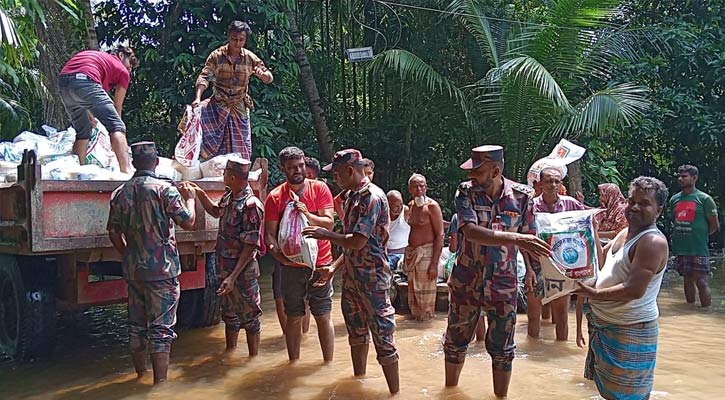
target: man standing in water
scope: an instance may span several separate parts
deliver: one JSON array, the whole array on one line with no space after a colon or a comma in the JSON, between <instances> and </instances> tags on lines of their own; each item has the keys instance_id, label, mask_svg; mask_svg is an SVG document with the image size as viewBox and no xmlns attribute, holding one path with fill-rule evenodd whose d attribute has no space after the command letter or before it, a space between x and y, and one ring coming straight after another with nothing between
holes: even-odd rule
<instances>
[{"instance_id":1,"label":"man standing in water","mask_svg":"<svg viewBox=\"0 0 725 400\"><path fill-rule=\"evenodd\" d=\"M559 194L562 182L562 171L555 167L546 167L540 171L540 186L542 194L533 199L533 213L556 213L579 210L583 210L584 206L575 198ZM540 264L538 259L529 259L526 278L527 290L527 301L528 335L534 338L539 338L541 315L541 300L544 295L544 282ZM556 341L566 341L568 337L568 313L570 296L566 295L556 299L550 303L556 326Z\"/></svg>"},{"instance_id":2,"label":"man standing in water","mask_svg":"<svg viewBox=\"0 0 725 400\"><path fill-rule=\"evenodd\" d=\"M361 153L353 148L339 151L334 155L332 164L328 164L323 170L334 170L334 179L341 189L350 191L344 205L343 234L336 233L321 227L308 227L303 230L304 235L324 240L329 240L343 248L343 255L334 262L332 266L319 269L321 277L317 284L325 284L339 267L344 266L341 304L347 330L355 376L366 375L367 354L371 335L377 354L377 360L381 364L390 392L396 394L399 390L398 352L394 337L395 323L394 311L389 296L391 272L385 250L388 239L389 207L385 193L365 176Z\"/></svg>"},{"instance_id":3,"label":"man standing in water","mask_svg":"<svg viewBox=\"0 0 725 400\"><path fill-rule=\"evenodd\" d=\"M119 187L112 194L107 228L110 241L122 257L122 271L128 285L128 324L130 345L134 367L139 378L147 373L146 360L150 352L155 384L166 381L171 344L176 337L173 327L176 323L176 314L180 293L179 278L181 267L175 238L174 223L188 230L193 229L195 224L195 192L186 188L177 189L173 182L156 177L154 171L159 162L154 142L141 142L131 145L133 161L136 172L130 180Z\"/></svg>"},{"instance_id":4,"label":"man standing in water","mask_svg":"<svg viewBox=\"0 0 725 400\"><path fill-rule=\"evenodd\" d=\"M306 217L310 225L333 229L333 200L331 192L324 182L307 179L304 151L291 145L279 152L280 169L285 175L286 181L270 192L265 203L265 236L267 247L272 256L281 264L281 290L286 318L286 325L284 330L289 359L294 362L300 358L303 319L306 313L305 300L309 303L310 312L314 317L317 325L320 344L325 362L332 362L334 350L334 329L331 318L333 288L331 281L322 286L313 286L315 272L306 265L293 262L285 256L278 242L279 225L288 203L293 201L297 210ZM331 243L325 239L318 242L317 268L329 266L332 261Z\"/></svg>"},{"instance_id":5,"label":"man standing in water","mask_svg":"<svg viewBox=\"0 0 725 400\"><path fill-rule=\"evenodd\" d=\"M696 188L698 177L698 169L691 165L683 165L678 168L678 182L683 190L672 197L669 204L674 214L674 228L671 240L673 253L675 254L675 267L679 274L684 277L684 290L687 303L695 304L695 293L698 292L700 301L702 307L709 307L711 303L711 294L708 282L710 271L708 243L708 236L713 234L719 230L718 209L712 197Z\"/></svg>"},{"instance_id":6,"label":"man standing in water","mask_svg":"<svg viewBox=\"0 0 725 400\"><path fill-rule=\"evenodd\" d=\"M407 222L409 210L403 201L402 194L396 190L390 190L387 194L390 212L389 239L387 245L387 251L391 270L396 271L399 263L404 257L405 251L408 245L408 241L411 229Z\"/></svg>"},{"instance_id":7,"label":"man standing in water","mask_svg":"<svg viewBox=\"0 0 725 400\"><path fill-rule=\"evenodd\" d=\"M245 47L251 33L251 29L248 24L240 21L233 21L229 26L227 32L227 44L213 51L208 57L195 85L195 98L191 106L202 106L201 119L203 136L202 149L202 156L207 159L220 154L240 153L244 159L251 159L252 152L251 129L249 116L253 105L252 99L248 92L249 79L254 75L265 84L270 84L273 80L273 75L259 57ZM201 96L211 83L214 90L211 98L202 102Z\"/></svg>"},{"instance_id":8,"label":"man standing in water","mask_svg":"<svg viewBox=\"0 0 725 400\"><path fill-rule=\"evenodd\" d=\"M447 328L444 345L446 386L457 386L469 343L473 339L481 310L485 310L487 314L486 348L492 359L493 385L496 396L503 397L507 395L515 349L514 336L517 300L517 254L519 248L528 252L534 257L549 255L551 250L548 244L530 233L534 231L534 220L530 200L533 193L528 186L518 184L503 177L502 173L504 165L503 147L494 145L472 148L471 158L461 165L461 169L467 170L470 180L460 184L455 200L461 242L457 260L449 279L450 303Z\"/></svg>"},{"instance_id":9,"label":"man standing in water","mask_svg":"<svg viewBox=\"0 0 725 400\"><path fill-rule=\"evenodd\" d=\"M622 231L606 248L602 268L598 274L594 288L582 284L578 294L590 297L589 305L584 310L588 318L589 349L585 366L585 377L595 381L599 393L606 399L648 399L652 390L659 328L657 299L668 258L668 247L667 240L655 224L667 201L668 190L661 181L650 177L638 177L630 185L628 203L625 213L629 228Z\"/></svg>"},{"instance_id":10,"label":"man standing in water","mask_svg":"<svg viewBox=\"0 0 725 400\"><path fill-rule=\"evenodd\" d=\"M224 180L227 190L218 203L214 204L206 193L200 188L192 183L187 184L197 190L197 196L206 212L219 219L219 228L216 245L216 258L221 280L217 294L222 297L221 304L222 318L225 324L226 351L236 349L240 328L245 330L249 356L257 356L260 340L260 324L259 317L262 313L260 293L258 281L259 271L257 256L261 243L261 230L263 218L263 204L253 193L248 183L250 161L241 159L239 160L228 160L224 172Z\"/></svg>"},{"instance_id":11,"label":"man standing in water","mask_svg":"<svg viewBox=\"0 0 725 400\"><path fill-rule=\"evenodd\" d=\"M410 233L404 259L405 270L408 276L408 301L411 312L414 318L420 321L434 319L437 287L438 265L443 246L443 221L442 214L439 204L434 200L427 197L427 185L425 177L419 174L413 174L409 179L408 186L409 192L413 199L409 204L410 214L408 221L410 228Z\"/></svg>"}]
</instances>

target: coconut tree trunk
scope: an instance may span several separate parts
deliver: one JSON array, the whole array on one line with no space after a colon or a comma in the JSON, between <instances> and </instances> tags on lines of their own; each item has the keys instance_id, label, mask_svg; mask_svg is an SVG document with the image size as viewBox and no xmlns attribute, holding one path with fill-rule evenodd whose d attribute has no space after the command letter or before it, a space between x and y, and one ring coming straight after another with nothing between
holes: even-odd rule
<instances>
[{"instance_id":1,"label":"coconut tree trunk","mask_svg":"<svg viewBox=\"0 0 725 400\"><path fill-rule=\"evenodd\" d=\"M328 161L332 160L333 153L330 135L326 122L325 113L310 63L305 51L302 36L297 26L296 13L290 10L287 15L290 25L290 33L294 47L294 58L300 69L300 86L312 115L313 124L321 155L324 160Z\"/></svg>"},{"instance_id":2,"label":"coconut tree trunk","mask_svg":"<svg viewBox=\"0 0 725 400\"><path fill-rule=\"evenodd\" d=\"M580 162L576 161L567 166L568 170L569 186L569 193L572 197L576 192L583 192L582 180Z\"/></svg>"},{"instance_id":3,"label":"coconut tree trunk","mask_svg":"<svg viewBox=\"0 0 725 400\"><path fill-rule=\"evenodd\" d=\"M85 23L86 29L86 49L99 50L100 48L98 40L97 33L95 29L95 23L92 4L90 0L86 0L80 2L79 6L83 9L83 18Z\"/></svg>"}]
</instances>

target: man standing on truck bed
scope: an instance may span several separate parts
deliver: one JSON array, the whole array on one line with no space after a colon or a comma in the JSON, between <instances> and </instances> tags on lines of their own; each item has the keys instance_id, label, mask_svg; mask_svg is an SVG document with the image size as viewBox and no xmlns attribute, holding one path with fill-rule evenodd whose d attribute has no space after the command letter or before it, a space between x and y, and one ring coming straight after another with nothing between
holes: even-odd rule
<instances>
[{"instance_id":1,"label":"man standing on truck bed","mask_svg":"<svg viewBox=\"0 0 725 400\"><path fill-rule=\"evenodd\" d=\"M128 298L129 336L134 366L139 378L147 372L146 365L146 353L150 351L155 384L166 381L171 343L177 337L173 329L176 322L176 314L180 292L178 276L181 272L179 256L174 231L174 222L187 230L193 229L195 222L195 192L186 188L177 189L171 181L159 178L153 173L159 160L154 142L140 142L131 146L134 166L137 170L133 177L114 191L112 195L107 229L113 246L122 256L122 270L128 285Z\"/></svg>"},{"instance_id":2,"label":"man standing on truck bed","mask_svg":"<svg viewBox=\"0 0 725 400\"><path fill-rule=\"evenodd\" d=\"M214 203L206 192L190 181L184 185L196 190L198 198L206 212L220 220L216 246L216 258L220 271L221 282L217 294L222 297L221 304L222 318L225 324L226 351L233 351L237 346L239 331L245 328L249 356L257 356L260 340L260 323L259 318L262 313L260 293L258 281L259 274L258 251L261 245L261 230L263 221L264 207L260 200L256 197L248 184L250 161L241 159L227 161L223 177L227 190L218 203Z\"/></svg>"},{"instance_id":3,"label":"man standing on truck bed","mask_svg":"<svg viewBox=\"0 0 725 400\"><path fill-rule=\"evenodd\" d=\"M120 45L110 53L93 50L82 51L74 55L62 68L59 79L59 89L64 106L73 126L77 133L73 151L79 158L80 164L86 164L87 149L96 118L108 129L113 150L118 160L121 172L129 172L128 148L126 136L126 127L121 118L123 104L130 80L130 71L139 64L132 48ZM113 101L108 93L114 87L114 96Z\"/></svg>"},{"instance_id":4,"label":"man standing on truck bed","mask_svg":"<svg viewBox=\"0 0 725 400\"><path fill-rule=\"evenodd\" d=\"M265 84L270 84L273 80L272 73L258 56L244 47L251 34L251 29L247 23L234 20L229 26L227 32L227 43L211 52L206 61L204 66L195 83L195 97L191 106L202 106L201 120L203 139L201 156L208 159L220 154L239 153L246 159L251 159L252 150L250 115L253 104L248 88L251 76L255 76ZM211 84L214 92L209 99L202 101L201 96ZM179 127L183 126L180 122Z\"/></svg>"}]
</instances>

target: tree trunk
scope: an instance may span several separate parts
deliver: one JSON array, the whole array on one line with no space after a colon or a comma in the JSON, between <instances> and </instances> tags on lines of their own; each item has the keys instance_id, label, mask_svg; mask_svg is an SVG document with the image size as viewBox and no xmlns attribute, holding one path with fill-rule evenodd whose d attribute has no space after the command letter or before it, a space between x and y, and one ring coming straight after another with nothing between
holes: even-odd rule
<instances>
[{"instance_id":1,"label":"tree trunk","mask_svg":"<svg viewBox=\"0 0 725 400\"><path fill-rule=\"evenodd\" d=\"M86 29L86 39L85 41L87 49L95 50L99 50L100 48L97 35L95 28L95 23L92 4L91 0L85 0L81 1L79 5L83 12L83 18L85 23Z\"/></svg>"},{"instance_id":2,"label":"tree trunk","mask_svg":"<svg viewBox=\"0 0 725 400\"><path fill-rule=\"evenodd\" d=\"M567 166L568 170L569 186L569 195L573 197L576 192L583 192L582 180L580 162L576 161Z\"/></svg>"},{"instance_id":3,"label":"tree trunk","mask_svg":"<svg viewBox=\"0 0 725 400\"><path fill-rule=\"evenodd\" d=\"M329 130L326 123L325 112L322 106L322 102L319 95L312 69L305 51L303 41L296 22L296 15L294 11L288 11L287 15L290 25L290 33L295 50L294 53L294 58L300 69L300 86L312 115L313 124L315 131L322 158L328 162L332 160L333 152Z\"/></svg>"},{"instance_id":4,"label":"tree trunk","mask_svg":"<svg viewBox=\"0 0 725 400\"><path fill-rule=\"evenodd\" d=\"M43 123L62 129L68 125L67 116L60 98L58 87L58 76L61 68L74 52L86 47L93 48L98 48L98 42L95 33L90 1L82 1L80 5L86 15L81 17L86 19L87 29L86 34L89 36L85 42L73 29L73 23L69 14L58 5L55 0L38 0L45 14L45 25L39 19L36 23L36 32L38 36L39 68L44 85L41 96L43 104Z\"/></svg>"}]
</instances>

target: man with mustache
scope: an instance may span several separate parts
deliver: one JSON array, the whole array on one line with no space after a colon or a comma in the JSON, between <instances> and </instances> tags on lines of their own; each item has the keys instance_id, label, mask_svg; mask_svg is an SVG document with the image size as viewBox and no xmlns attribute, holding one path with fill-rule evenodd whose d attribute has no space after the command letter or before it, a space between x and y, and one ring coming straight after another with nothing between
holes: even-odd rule
<instances>
[{"instance_id":1,"label":"man with mustache","mask_svg":"<svg viewBox=\"0 0 725 400\"><path fill-rule=\"evenodd\" d=\"M307 179L306 174L305 154L301 149L292 146L284 148L279 154L280 168L287 180L269 193L265 203L265 238L268 251L281 265L280 278L286 324L284 330L289 360L294 361L299 359L302 334L302 325L305 314L305 300L308 300L310 310L316 321L324 362L332 361L334 349L334 328L330 317L333 291L331 280L320 286L313 286L318 274L303 264L296 263L287 258L281 249L278 240L279 225L286 206L289 202L294 201L296 209L305 216L311 225L331 229L333 225L333 200L331 192L324 182ZM317 268L330 265L333 261L330 242L326 240L318 240Z\"/></svg>"},{"instance_id":2,"label":"man with mustache","mask_svg":"<svg viewBox=\"0 0 725 400\"><path fill-rule=\"evenodd\" d=\"M659 311L657 301L669 254L667 239L657 227L656 222L667 202L668 191L664 184L656 178L640 176L630 183L625 215L630 228L621 231L603 250L604 254L594 285L590 286L581 283L577 295L589 297L589 303L583 307L588 319L589 347L584 374L586 378L594 381L601 396L606 399L649 399L653 386L659 329L658 324Z\"/></svg>"},{"instance_id":3,"label":"man with mustache","mask_svg":"<svg viewBox=\"0 0 725 400\"><path fill-rule=\"evenodd\" d=\"M534 193L529 187L506 179L502 174L504 166L503 147L494 145L472 148L471 158L459 167L467 171L469 180L460 184L455 200L461 242L457 260L449 279L450 303L447 328L444 345L446 386L457 386L465 358L468 345L474 336L481 310L486 311L488 322L485 344L492 361L494 394L500 398L507 395L515 349L514 336L517 300L517 251L521 249L536 257L550 255L550 246L532 234L535 230L531 201Z\"/></svg>"}]
</instances>

